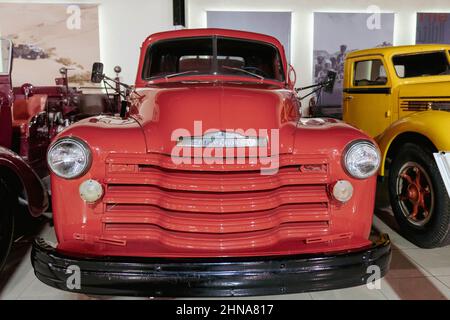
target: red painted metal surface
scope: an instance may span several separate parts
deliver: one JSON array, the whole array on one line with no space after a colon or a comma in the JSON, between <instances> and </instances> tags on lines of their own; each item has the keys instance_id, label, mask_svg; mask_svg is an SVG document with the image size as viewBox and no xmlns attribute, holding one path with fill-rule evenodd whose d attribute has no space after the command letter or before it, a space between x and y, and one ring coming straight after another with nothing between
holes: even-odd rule
<instances>
[{"instance_id":1,"label":"red painted metal surface","mask_svg":"<svg viewBox=\"0 0 450 320\"><path fill-rule=\"evenodd\" d=\"M268 42L280 50L286 70L287 66L281 44L271 37L250 33L212 29L167 32L150 36L143 44L137 80L138 94L133 95L129 118L123 119L98 117L80 121L63 132L60 137L77 136L90 146L93 158L92 166L85 176L68 181L52 174L52 187L54 218L58 241L58 250L74 256L210 257L261 256L329 252L360 249L370 245L369 237L373 213L376 177L365 180L357 180L348 176L342 166L342 154L348 144L359 139L371 140L362 132L342 123L334 121L299 124L299 105L294 92L286 82L269 81L238 76L193 76L159 80L149 84L140 78L146 48L156 41L178 37L192 37L212 34ZM175 164L169 156L176 142L171 140L171 133L179 127L194 132L194 121L201 121L204 129L279 129L279 152L271 148L270 155L279 156L280 169L277 174L270 176L260 175L261 164L248 161L242 164ZM105 193L103 198L94 204L87 204L80 198L78 188L86 179L95 179L101 183ZM337 203L330 195L330 186L342 179L348 180L354 185L354 196L347 204Z\"/></svg>"}]
</instances>

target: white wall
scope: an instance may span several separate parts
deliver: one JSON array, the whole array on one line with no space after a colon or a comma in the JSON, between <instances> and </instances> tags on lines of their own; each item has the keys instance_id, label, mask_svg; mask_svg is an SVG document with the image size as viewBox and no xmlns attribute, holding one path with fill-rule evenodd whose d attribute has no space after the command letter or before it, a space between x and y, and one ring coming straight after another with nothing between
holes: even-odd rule
<instances>
[{"instance_id":1,"label":"white wall","mask_svg":"<svg viewBox=\"0 0 450 320\"><path fill-rule=\"evenodd\" d=\"M145 38L153 33L173 29L173 21L172 0L100 0L96 1L80 0L30 0L26 1L14 0L1 0L0 3L57 3L80 4L90 3L99 4L100 44L100 55L101 59L105 64L105 73L113 75L113 69L116 64L122 66L122 79L128 83L134 83L136 75L140 46Z\"/></svg>"},{"instance_id":2,"label":"white wall","mask_svg":"<svg viewBox=\"0 0 450 320\"><path fill-rule=\"evenodd\" d=\"M100 32L100 52L102 59L105 64L105 70L112 73L112 69L117 64L121 66L123 71L122 76L126 83L134 83L136 76L138 61L140 47L144 39L155 32L170 30L174 29L173 24L173 19L172 0L102 0L99 8Z\"/></svg>"},{"instance_id":3,"label":"white wall","mask_svg":"<svg viewBox=\"0 0 450 320\"><path fill-rule=\"evenodd\" d=\"M415 43L416 17L415 12L450 12L450 0L278 0L186 0L188 28L206 28L206 10L269 11L292 11L292 62L296 69L299 78L298 85L306 85L312 83L313 37L313 12L317 11L328 12L366 12L367 7L371 5L378 5L385 12L396 12L394 41L396 45L405 44L411 44ZM100 51L101 59L105 64L105 71L112 73L113 67L117 64L121 65L123 70L122 77L128 83L134 83L137 66L139 49L143 40L152 33L172 29L172 0L27 0L0 0L0 2L45 3L99 3L100 41Z\"/></svg>"},{"instance_id":4,"label":"white wall","mask_svg":"<svg viewBox=\"0 0 450 320\"><path fill-rule=\"evenodd\" d=\"M187 23L189 28L204 28L206 24L206 11L210 10L239 11L292 11L292 63L297 72L298 81L297 85L304 86L312 83L313 65L313 12L365 12L369 6L376 5L380 7L382 12L396 12L394 36L394 45L414 44L416 29L416 12L450 12L450 0L323 0L208 0L187 0Z\"/></svg>"}]
</instances>

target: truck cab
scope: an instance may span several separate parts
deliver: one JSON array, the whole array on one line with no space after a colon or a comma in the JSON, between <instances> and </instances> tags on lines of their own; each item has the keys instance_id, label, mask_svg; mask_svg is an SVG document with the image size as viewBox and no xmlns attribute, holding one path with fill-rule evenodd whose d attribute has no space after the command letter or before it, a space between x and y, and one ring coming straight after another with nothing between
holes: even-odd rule
<instances>
[{"instance_id":1,"label":"truck cab","mask_svg":"<svg viewBox=\"0 0 450 320\"><path fill-rule=\"evenodd\" d=\"M391 204L401 232L407 238L420 247L431 248L450 244L450 136L448 132L450 125L450 68L449 59L450 45L418 45L412 46L377 48L350 53L346 58L345 68L343 120L366 132L378 142L382 153L382 163L379 175L388 177Z\"/></svg>"}]
</instances>

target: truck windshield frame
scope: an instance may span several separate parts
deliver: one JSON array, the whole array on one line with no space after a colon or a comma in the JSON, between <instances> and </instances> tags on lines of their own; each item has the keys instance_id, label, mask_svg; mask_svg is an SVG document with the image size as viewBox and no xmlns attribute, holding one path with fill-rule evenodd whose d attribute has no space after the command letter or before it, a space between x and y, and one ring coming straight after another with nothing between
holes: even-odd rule
<instances>
[{"instance_id":1,"label":"truck windshield frame","mask_svg":"<svg viewBox=\"0 0 450 320\"><path fill-rule=\"evenodd\" d=\"M203 76L207 75L214 76L231 76L285 82L285 73L280 53L277 47L270 43L240 38L217 36L202 36L200 37L177 38L157 41L149 46L146 52L141 76L144 81L151 81L161 79L172 79L183 75L196 76Z\"/></svg>"},{"instance_id":2,"label":"truck windshield frame","mask_svg":"<svg viewBox=\"0 0 450 320\"><path fill-rule=\"evenodd\" d=\"M0 75L9 75L11 71L12 61L12 42L9 40L0 38Z\"/></svg>"},{"instance_id":3,"label":"truck windshield frame","mask_svg":"<svg viewBox=\"0 0 450 320\"><path fill-rule=\"evenodd\" d=\"M392 61L397 77L402 79L427 77L436 76L450 75L450 65L446 50L437 50L439 51L415 52L417 53L402 54L396 55L392 57Z\"/></svg>"}]
</instances>

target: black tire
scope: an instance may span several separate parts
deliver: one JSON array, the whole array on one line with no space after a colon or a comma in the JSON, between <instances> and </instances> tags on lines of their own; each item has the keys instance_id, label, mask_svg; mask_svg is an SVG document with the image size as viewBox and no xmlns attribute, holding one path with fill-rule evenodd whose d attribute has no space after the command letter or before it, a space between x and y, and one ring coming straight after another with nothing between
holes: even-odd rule
<instances>
[{"instance_id":1,"label":"black tire","mask_svg":"<svg viewBox=\"0 0 450 320\"><path fill-rule=\"evenodd\" d=\"M411 143L405 143L398 151L396 156L393 160L389 172L389 192L391 205L402 236L421 248L435 248L450 244L450 199L434 158L432 152L423 146ZM415 187L420 184L420 188Z\"/></svg>"},{"instance_id":2,"label":"black tire","mask_svg":"<svg viewBox=\"0 0 450 320\"><path fill-rule=\"evenodd\" d=\"M15 201L12 193L8 190L7 186L4 181L0 179L0 204L1 202L0 211L0 272L1 272L5 264L8 255L10 251L13 240L14 232L14 213ZM17 203L17 197L16 200Z\"/></svg>"}]
</instances>

